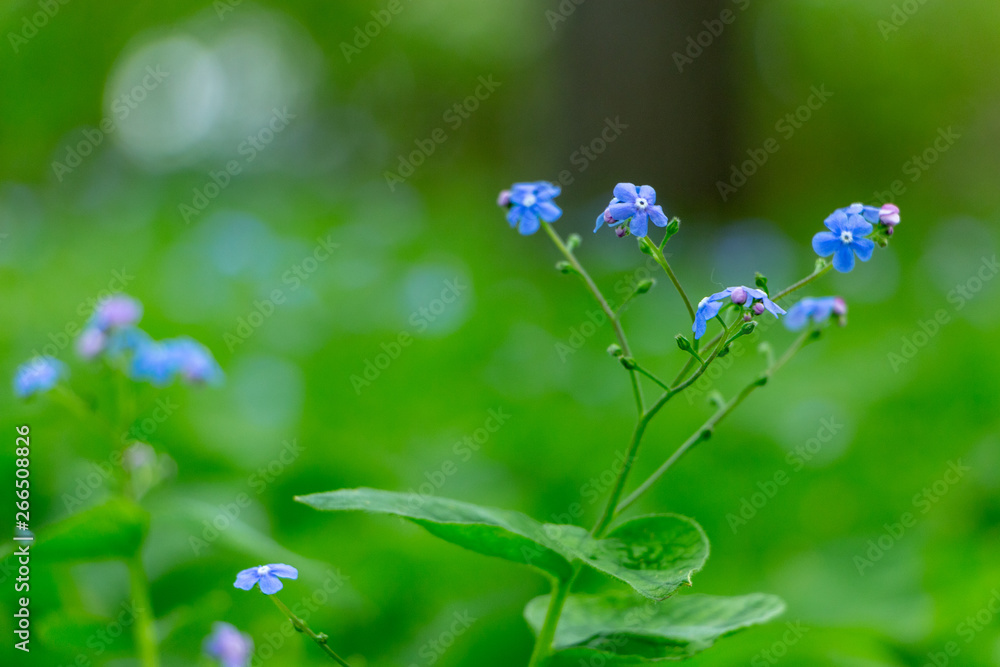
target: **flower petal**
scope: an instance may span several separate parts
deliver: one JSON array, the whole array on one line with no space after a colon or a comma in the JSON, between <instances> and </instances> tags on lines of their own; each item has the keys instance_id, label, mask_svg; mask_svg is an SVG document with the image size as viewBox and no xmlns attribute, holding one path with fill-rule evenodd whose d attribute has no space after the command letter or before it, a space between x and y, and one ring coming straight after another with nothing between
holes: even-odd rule
<instances>
[{"instance_id":1,"label":"flower petal","mask_svg":"<svg viewBox=\"0 0 1000 667\"><path fill-rule=\"evenodd\" d=\"M850 245L845 244L841 244L841 246L834 254L832 263L834 268L838 271L844 273L849 272L853 269L855 262L854 253Z\"/></svg>"},{"instance_id":2,"label":"flower petal","mask_svg":"<svg viewBox=\"0 0 1000 667\"><path fill-rule=\"evenodd\" d=\"M540 222L538 217L533 209L525 208L518 230L521 235L530 235L536 232L540 227Z\"/></svg>"},{"instance_id":3,"label":"flower petal","mask_svg":"<svg viewBox=\"0 0 1000 667\"><path fill-rule=\"evenodd\" d=\"M522 206L515 204L507 211L506 218L511 227L516 227L523 215L525 208Z\"/></svg>"},{"instance_id":4,"label":"flower petal","mask_svg":"<svg viewBox=\"0 0 1000 667\"><path fill-rule=\"evenodd\" d=\"M871 233L873 229L872 223L867 222L861 215L850 215L843 228L851 232L854 237L862 237Z\"/></svg>"},{"instance_id":5,"label":"flower petal","mask_svg":"<svg viewBox=\"0 0 1000 667\"><path fill-rule=\"evenodd\" d=\"M656 198L656 192L651 186L647 185L642 185L638 190L639 196L646 200L648 205L652 206L651 205L655 204Z\"/></svg>"},{"instance_id":6,"label":"flower petal","mask_svg":"<svg viewBox=\"0 0 1000 667\"><path fill-rule=\"evenodd\" d=\"M619 202L610 205L608 210L610 211L612 216L618 221L623 221L635 215L636 213L636 208L634 203L623 202Z\"/></svg>"},{"instance_id":7,"label":"flower petal","mask_svg":"<svg viewBox=\"0 0 1000 667\"><path fill-rule=\"evenodd\" d=\"M614 195L620 202L627 203L634 203L638 196L635 184L629 183L620 183L614 187Z\"/></svg>"},{"instance_id":8,"label":"flower petal","mask_svg":"<svg viewBox=\"0 0 1000 667\"><path fill-rule=\"evenodd\" d=\"M831 232L820 232L813 236L812 245L814 250L820 257L827 257L833 254L844 245L839 236Z\"/></svg>"},{"instance_id":9,"label":"flower petal","mask_svg":"<svg viewBox=\"0 0 1000 667\"><path fill-rule=\"evenodd\" d=\"M786 314L786 311L768 298L763 298L762 301L765 309L777 318L781 315Z\"/></svg>"},{"instance_id":10,"label":"flower petal","mask_svg":"<svg viewBox=\"0 0 1000 667\"><path fill-rule=\"evenodd\" d=\"M239 572L235 581L234 587L244 590L250 590L258 581L257 568L253 567Z\"/></svg>"},{"instance_id":11,"label":"flower petal","mask_svg":"<svg viewBox=\"0 0 1000 667\"><path fill-rule=\"evenodd\" d=\"M810 309L809 305L803 302L799 302L788 311L787 315L784 319L784 323L787 328L794 331L799 330L805 327L810 316Z\"/></svg>"},{"instance_id":12,"label":"flower petal","mask_svg":"<svg viewBox=\"0 0 1000 667\"><path fill-rule=\"evenodd\" d=\"M646 211L637 211L630 222L630 230L633 236L638 238L645 237L648 231L648 215Z\"/></svg>"},{"instance_id":13,"label":"flower petal","mask_svg":"<svg viewBox=\"0 0 1000 667\"><path fill-rule=\"evenodd\" d=\"M260 576L259 585L261 592L270 595L280 591L283 587L283 585L279 578L270 573Z\"/></svg>"},{"instance_id":14,"label":"flower petal","mask_svg":"<svg viewBox=\"0 0 1000 667\"><path fill-rule=\"evenodd\" d=\"M862 261L868 261L872 256L876 244L871 239L863 238L857 238L851 245L858 258Z\"/></svg>"},{"instance_id":15,"label":"flower petal","mask_svg":"<svg viewBox=\"0 0 1000 667\"><path fill-rule=\"evenodd\" d=\"M536 207L538 214L541 218L547 222L553 222L561 217L562 213L561 209L550 201L545 201L538 204Z\"/></svg>"},{"instance_id":16,"label":"flower petal","mask_svg":"<svg viewBox=\"0 0 1000 667\"><path fill-rule=\"evenodd\" d=\"M597 216L595 224L594 233L595 233L601 228L605 221L604 218L604 213L603 211Z\"/></svg>"},{"instance_id":17,"label":"flower petal","mask_svg":"<svg viewBox=\"0 0 1000 667\"><path fill-rule=\"evenodd\" d=\"M276 576L293 580L298 578L298 570L292 566L285 564L269 564L270 573Z\"/></svg>"},{"instance_id":18,"label":"flower petal","mask_svg":"<svg viewBox=\"0 0 1000 667\"><path fill-rule=\"evenodd\" d=\"M838 209L824 220L824 225L833 232L839 235L847 221L848 215L843 209Z\"/></svg>"},{"instance_id":19,"label":"flower petal","mask_svg":"<svg viewBox=\"0 0 1000 667\"><path fill-rule=\"evenodd\" d=\"M669 221L660 206L652 206L646 209L650 219L657 227L666 227Z\"/></svg>"}]
</instances>

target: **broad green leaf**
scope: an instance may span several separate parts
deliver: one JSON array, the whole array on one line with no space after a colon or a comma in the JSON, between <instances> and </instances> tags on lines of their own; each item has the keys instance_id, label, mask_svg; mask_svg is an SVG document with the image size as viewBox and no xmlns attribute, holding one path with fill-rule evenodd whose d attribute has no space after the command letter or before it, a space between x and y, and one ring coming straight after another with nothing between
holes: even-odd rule
<instances>
[{"instance_id":1,"label":"broad green leaf","mask_svg":"<svg viewBox=\"0 0 1000 667\"><path fill-rule=\"evenodd\" d=\"M50 561L61 560L90 561L131 558L138 553L147 533L149 522L148 513L133 502L123 499L115 499L73 515L39 530L32 550L40 557Z\"/></svg>"},{"instance_id":2,"label":"broad green leaf","mask_svg":"<svg viewBox=\"0 0 1000 667\"><path fill-rule=\"evenodd\" d=\"M747 627L767 622L782 613L786 607L780 599L772 595L756 594L734 597L695 595L678 596L661 603L638 599L631 595L610 594L606 595L571 595L567 600L554 639L555 652L547 663L548 667L577 666L581 664L599 664L616 667L687 658L710 647L719 638ZM525 608L525 617L537 634L543 623L550 596L533 599Z\"/></svg>"},{"instance_id":3,"label":"broad green leaf","mask_svg":"<svg viewBox=\"0 0 1000 667\"><path fill-rule=\"evenodd\" d=\"M709 554L709 542L702 528L690 518L671 514L665 514L636 518L618 526L601 540L591 540L581 556L590 566L627 583L643 596L658 600L665 599L682 585L691 586L691 576L702 568Z\"/></svg>"},{"instance_id":4,"label":"broad green leaf","mask_svg":"<svg viewBox=\"0 0 1000 667\"><path fill-rule=\"evenodd\" d=\"M572 575L571 554L562 545L548 537L545 526L531 518L518 512L484 507L444 498L362 488L341 490L296 497L298 501L320 510L338 511L357 510L398 516L418 524L439 538L482 554L534 566L560 579L566 580Z\"/></svg>"}]
</instances>

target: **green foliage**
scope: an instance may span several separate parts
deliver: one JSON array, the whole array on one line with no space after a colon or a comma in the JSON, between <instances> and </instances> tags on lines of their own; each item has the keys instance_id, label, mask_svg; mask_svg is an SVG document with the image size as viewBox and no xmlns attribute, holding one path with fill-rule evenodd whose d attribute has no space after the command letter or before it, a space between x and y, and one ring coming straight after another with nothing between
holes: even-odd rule
<instances>
[{"instance_id":1,"label":"green foliage","mask_svg":"<svg viewBox=\"0 0 1000 667\"><path fill-rule=\"evenodd\" d=\"M687 658L710 647L719 638L744 628L769 621L784 611L784 603L775 596L760 594L732 597L698 595L678 596L660 604L621 594L602 595L573 595L568 598L555 637L554 646L556 651L547 663L552 667L563 665L596 664L621 666ZM536 633L541 628L549 601L549 595L533 599L525 608L525 617Z\"/></svg>"},{"instance_id":2,"label":"green foliage","mask_svg":"<svg viewBox=\"0 0 1000 667\"><path fill-rule=\"evenodd\" d=\"M131 558L138 554L149 528L149 516L146 511L131 501L117 497L103 504L68 517L40 530L32 551L40 558L50 561L93 561Z\"/></svg>"},{"instance_id":3,"label":"green foliage","mask_svg":"<svg viewBox=\"0 0 1000 667\"><path fill-rule=\"evenodd\" d=\"M603 539L595 539L579 526L543 524L519 512L482 507L454 500L362 488L314 494L296 499L319 510L336 511L360 510L402 517L420 525L439 538L479 553L533 566L559 580L569 581L574 575L574 562L579 560L595 569L630 585L642 595L654 599L664 599L682 585L690 585L690 576L702 567L709 553L709 543L702 529L691 519L675 515L656 515L638 518L622 524Z\"/></svg>"}]
</instances>

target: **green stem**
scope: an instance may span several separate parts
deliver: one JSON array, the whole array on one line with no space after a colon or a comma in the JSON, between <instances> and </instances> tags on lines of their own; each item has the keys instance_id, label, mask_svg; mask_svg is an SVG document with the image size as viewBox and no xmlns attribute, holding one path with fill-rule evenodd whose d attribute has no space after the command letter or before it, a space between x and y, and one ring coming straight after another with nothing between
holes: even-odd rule
<instances>
[{"instance_id":1,"label":"green stem","mask_svg":"<svg viewBox=\"0 0 1000 667\"><path fill-rule=\"evenodd\" d=\"M637 500L678 460L694 446L710 437L716 425L744 401L753 391L767 383L771 376L786 363L800 349L806 344L814 332L806 330L788 349L783 356L743 389L732 399L723 405L678 448L672 456L668 459L634 491L616 507L612 515L617 516Z\"/></svg>"},{"instance_id":2,"label":"green stem","mask_svg":"<svg viewBox=\"0 0 1000 667\"><path fill-rule=\"evenodd\" d=\"M331 659L344 667L351 667L350 664L340 657L328 644L328 636L324 633L316 633L300 618L296 615L282 602L274 595L267 595L274 603L289 619L292 623L295 630L309 637L321 647Z\"/></svg>"},{"instance_id":3,"label":"green stem","mask_svg":"<svg viewBox=\"0 0 1000 667\"><path fill-rule=\"evenodd\" d=\"M590 276L558 234L547 222L541 220L541 225L553 242L578 274L613 326L617 340L622 349L624 356L633 357L630 349L625 333L615 312L610 306ZM629 370L637 412L641 415L645 409L642 390L635 370Z\"/></svg>"},{"instance_id":4,"label":"green stem","mask_svg":"<svg viewBox=\"0 0 1000 667\"><path fill-rule=\"evenodd\" d=\"M832 264L828 262L821 268L815 271L808 276L791 285L774 296L769 298L776 302L791 293L810 283L828 272L832 268Z\"/></svg>"},{"instance_id":5,"label":"green stem","mask_svg":"<svg viewBox=\"0 0 1000 667\"><path fill-rule=\"evenodd\" d=\"M158 667L157 641L146 575L139 555L135 555L127 561L130 580L130 586L133 599L134 619L134 637L139 650L141 665L145 667Z\"/></svg>"},{"instance_id":6,"label":"green stem","mask_svg":"<svg viewBox=\"0 0 1000 667\"><path fill-rule=\"evenodd\" d=\"M688 296L679 281L662 251L663 250L645 236L645 244L652 254L655 261L663 268L681 297L689 313L692 323L695 318L695 310Z\"/></svg>"},{"instance_id":7,"label":"green stem","mask_svg":"<svg viewBox=\"0 0 1000 667\"><path fill-rule=\"evenodd\" d=\"M543 624L535 643L528 667L538 667L545 658L550 654L556 630L561 613L571 589L573 583L581 568L580 564L575 564L572 576L566 581L558 580L554 581L549 603Z\"/></svg>"}]
</instances>

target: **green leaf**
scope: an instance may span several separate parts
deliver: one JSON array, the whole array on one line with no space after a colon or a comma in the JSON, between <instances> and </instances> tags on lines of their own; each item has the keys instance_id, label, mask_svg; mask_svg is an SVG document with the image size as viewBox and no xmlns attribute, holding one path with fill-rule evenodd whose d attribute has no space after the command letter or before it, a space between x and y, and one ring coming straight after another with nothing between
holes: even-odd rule
<instances>
[{"instance_id":1,"label":"green leaf","mask_svg":"<svg viewBox=\"0 0 1000 667\"><path fill-rule=\"evenodd\" d=\"M702 567L709 553L708 541L702 529L691 519L675 515L656 515L631 520L614 529L606 538L596 540L581 526L542 524L519 512L483 507L449 499L361 488L295 497L298 501L320 510L337 511L359 510L399 516L422 526L437 537L479 553L533 566L561 580L566 580L573 576L573 562L579 560L591 567L627 583L644 596L662 600L683 585L690 585L691 575Z\"/></svg>"},{"instance_id":2,"label":"green leaf","mask_svg":"<svg viewBox=\"0 0 1000 667\"><path fill-rule=\"evenodd\" d=\"M710 647L719 638L747 627L764 623L783 613L785 606L780 599L772 595L756 594L734 597L695 595L680 596L661 603L640 600L628 595L611 594L607 595L572 595L567 600L554 639L555 652L547 663L547 667L577 666L581 664L599 664L616 667L687 658ZM525 617L537 634L545 618L549 595L533 599L525 608Z\"/></svg>"},{"instance_id":3,"label":"green leaf","mask_svg":"<svg viewBox=\"0 0 1000 667\"><path fill-rule=\"evenodd\" d=\"M149 521L148 513L133 502L123 499L115 499L64 519L39 530L32 550L41 558L48 560L90 561L131 558L138 553L148 531Z\"/></svg>"},{"instance_id":4,"label":"green leaf","mask_svg":"<svg viewBox=\"0 0 1000 667\"><path fill-rule=\"evenodd\" d=\"M580 554L586 563L596 569L627 583L643 596L657 600L665 599L682 586L691 586L691 576L702 568L709 555L709 541L702 528L691 519L673 513L636 518L618 526L602 539L590 541L589 547Z\"/></svg>"},{"instance_id":5,"label":"green leaf","mask_svg":"<svg viewBox=\"0 0 1000 667\"><path fill-rule=\"evenodd\" d=\"M361 488L341 490L296 497L298 501L320 510L337 511L358 510L398 516L420 525L439 538L479 553L533 566L562 580L568 579L572 574L571 553L547 535L545 526L526 515L513 511L490 508L438 497Z\"/></svg>"}]
</instances>

